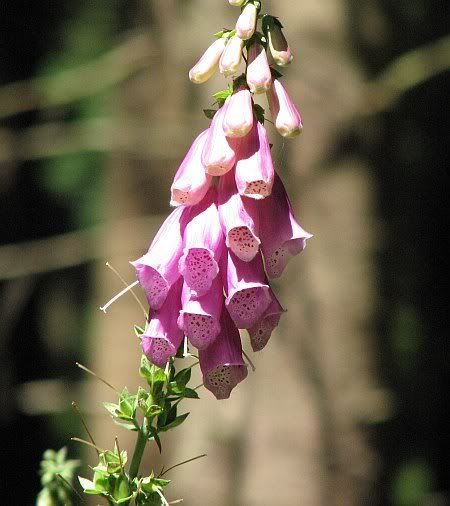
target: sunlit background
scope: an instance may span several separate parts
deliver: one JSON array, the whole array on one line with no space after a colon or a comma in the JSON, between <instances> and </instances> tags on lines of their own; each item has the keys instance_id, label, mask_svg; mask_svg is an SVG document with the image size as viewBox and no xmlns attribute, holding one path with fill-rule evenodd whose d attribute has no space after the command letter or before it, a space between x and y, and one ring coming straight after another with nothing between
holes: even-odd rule
<instances>
[{"instance_id":1,"label":"sunlit background","mask_svg":"<svg viewBox=\"0 0 450 506\"><path fill-rule=\"evenodd\" d=\"M315 235L302 255L293 259L275 288L288 312L265 350L253 357L257 370L233 392L230 400L218 402L204 389L200 401L184 401L191 414L185 425L164 439L163 459L148 448L144 464L147 471L207 452L209 457L173 470L169 499L184 498L186 506L271 506L448 505L449 419L443 413L449 383L448 326L449 241L448 228L448 133L450 46L447 3L439 0L285 0L263 2L263 10L280 17L296 59L284 73L286 86L302 112L306 129L299 139L283 141L268 123L276 164L292 198L300 223ZM112 447L115 435L131 454L133 441L126 431L114 425L100 403L114 400L114 393L76 367L78 360L118 387L137 385L140 350L132 326L143 322L142 312L131 296L125 296L105 315L97 308L123 287L120 280L104 265L108 260L129 283L136 278L128 262L141 255L169 210L169 187L176 168L196 135L209 124L201 109L211 107L211 94L226 86L220 75L201 86L190 83L186 73L222 26L232 27L239 11L224 0L100 0L79 2L42 0L33 2L1 2L0 19L0 402L2 505L32 505L39 488L38 464L44 449L68 446L70 456L85 459L79 474L87 476L97 454L69 441L71 436L85 434L70 404L77 401L99 446Z\"/></svg>"}]
</instances>

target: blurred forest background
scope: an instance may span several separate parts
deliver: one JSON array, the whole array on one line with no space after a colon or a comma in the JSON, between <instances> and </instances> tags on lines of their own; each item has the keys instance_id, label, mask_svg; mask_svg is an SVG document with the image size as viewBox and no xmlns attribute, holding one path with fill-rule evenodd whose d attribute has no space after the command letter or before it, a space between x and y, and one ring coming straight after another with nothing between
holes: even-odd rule
<instances>
[{"instance_id":1,"label":"blurred forest background","mask_svg":"<svg viewBox=\"0 0 450 506\"><path fill-rule=\"evenodd\" d=\"M449 245L448 222L448 132L450 68L449 3L441 0L264 0L262 9L281 18L296 59L284 73L286 85L304 115L305 130L300 139L281 141L269 124L278 169L287 185L302 225L316 236L275 287L288 311L266 350L253 358L258 370L234 391L229 401L216 402L208 392L186 405L192 414L172 441L164 441L167 466L205 451L209 457L173 471L170 498L184 497L186 505L253 506L449 505L449 419L444 413L449 383L448 327ZM28 1L2 1L0 8L0 355L1 505L32 505L39 488L38 463L45 448L66 446L71 435L84 435L69 402L78 401L100 446L112 447L115 434L131 452L129 434L112 423L100 402L113 399L112 393L76 368L78 360L118 386L136 386L140 351L131 327L143 317L131 297L125 297L105 316L97 308L122 287L120 281L104 266L107 260L131 282L135 276L128 262L143 252L169 210L169 187L174 173L197 132L208 124L200 109L211 106L211 94L225 86L219 75L201 87L189 82L187 72L221 27L232 27L239 12L224 0L163 0ZM80 475L88 475L86 462L94 463L96 453L86 452ZM148 449L146 465L150 468L159 458ZM81 455L79 446L68 444L72 458Z\"/></svg>"}]
</instances>

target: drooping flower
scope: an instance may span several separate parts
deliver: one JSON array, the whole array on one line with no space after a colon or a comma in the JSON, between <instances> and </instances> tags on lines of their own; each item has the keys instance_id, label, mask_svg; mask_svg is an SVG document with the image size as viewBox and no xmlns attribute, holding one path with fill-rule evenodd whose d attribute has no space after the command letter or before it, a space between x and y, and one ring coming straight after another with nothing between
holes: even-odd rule
<instances>
[{"instance_id":1,"label":"drooping flower","mask_svg":"<svg viewBox=\"0 0 450 506\"><path fill-rule=\"evenodd\" d=\"M235 139L226 138L223 128L223 121L229 102L228 98L224 105L218 110L214 116L210 126L207 138L202 154L202 163L207 173L216 176L221 176L233 168L236 160L236 150L238 146Z\"/></svg>"},{"instance_id":2,"label":"drooping flower","mask_svg":"<svg viewBox=\"0 0 450 506\"><path fill-rule=\"evenodd\" d=\"M181 297L182 279L180 278L171 288L161 308L157 311L153 312L144 333L141 337L141 342L144 353L153 364L163 368L166 364L170 357L175 355L183 339L183 332L180 330L174 317L181 308Z\"/></svg>"},{"instance_id":3,"label":"drooping flower","mask_svg":"<svg viewBox=\"0 0 450 506\"><path fill-rule=\"evenodd\" d=\"M182 307L178 319L178 324L188 338L191 344L200 350L207 348L216 338L220 331L220 320L224 302L222 281L220 276L216 276L211 285L210 289L202 296L197 298L192 293L188 286L184 283L182 294Z\"/></svg>"},{"instance_id":4,"label":"drooping flower","mask_svg":"<svg viewBox=\"0 0 450 506\"><path fill-rule=\"evenodd\" d=\"M241 63L242 57L242 52L244 45L244 41L236 35L233 35L229 40L223 52L219 62L219 68L220 72L226 77L233 75L237 72Z\"/></svg>"},{"instance_id":5,"label":"drooping flower","mask_svg":"<svg viewBox=\"0 0 450 506\"><path fill-rule=\"evenodd\" d=\"M151 244L147 253L137 260L131 263L135 267L138 279L147 297L150 307L155 310L160 309L165 300L170 288L180 276L178 268L179 260L183 252L183 236L189 213L189 209L184 207L178 207L171 213L162 225Z\"/></svg>"},{"instance_id":6,"label":"drooping flower","mask_svg":"<svg viewBox=\"0 0 450 506\"><path fill-rule=\"evenodd\" d=\"M252 348L254 352L260 351L265 347L271 336L272 332L277 326L281 316L285 312L271 288L269 292L271 300L270 304L256 324L249 328L248 331Z\"/></svg>"},{"instance_id":7,"label":"drooping flower","mask_svg":"<svg viewBox=\"0 0 450 506\"><path fill-rule=\"evenodd\" d=\"M255 121L252 129L245 139L241 146L236 164L235 175L237 188L240 194L256 200L263 199L268 196L271 192L274 179L274 168L268 139L266 131L264 127L259 121Z\"/></svg>"},{"instance_id":8,"label":"drooping flower","mask_svg":"<svg viewBox=\"0 0 450 506\"><path fill-rule=\"evenodd\" d=\"M298 135L302 132L303 125L301 116L286 90L278 79L274 79L272 87L267 93L271 114L278 132L284 137L292 138Z\"/></svg>"},{"instance_id":9,"label":"drooping flower","mask_svg":"<svg viewBox=\"0 0 450 506\"><path fill-rule=\"evenodd\" d=\"M248 49L247 83L251 92L256 94L265 92L270 89L272 82L272 77L265 49L261 43L255 40Z\"/></svg>"},{"instance_id":10,"label":"drooping flower","mask_svg":"<svg viewBox=\"0 0 450 506\"><path fill-rule=\"evenodd\" d=\"M220 223L217 207L217 190L212 186L201 202L195 206L191 207L190 219L185 228L183 253L179 261L179 271L183 276L186 284L192 291L195 296L199 297L204 294L210 289L212 281L217 275L219 271L218 263L222 254L224 238Z\"/></svg>"},{"instance_id":11,"label":"drooping flower","mask_svg":"<svg viewBox=\"0 0 450 506\"><path fill-rule=\"evenodd\" d=\"M233 323L226 309L222 310L221 327L221 331L217 338L205 349L199 351L200 366L203 376L204 386L213 393L217 399L225 399L229 398L232 389L239 383L247 377L247 368L242 357L242 349L239 332Z\"/></svg>"},{"instance_id":12,"label":"drooping flower","mask_svg":"<svg viewBox=\"0 0 450 506\"><path fill-rule=\"evenodd\" d=\"M189 77L191 81L198 84L206 82L215 72L218 67L219 60L225 48L226 43L226 39L222 37L214 41L206 50L199 60L189 72Z\"/></svg>"},{"instance_id":13,"label":"drooping flower","mask_svg":"<svg viewBox=\"0 0 450 506\"><path fill-rule=\"evenodd\" d=\"M247 40L251 38L255 32L257 16L258 11L256 5L250 1L243 9L236 23L235 30L236 28L236 35L243 40Z\"/></svg>"},{"instance_id":14,"label":"drooping flower","mask_svg":"<svg viewBox=\"0 0 450 506\"><path fill-rule=\"evenodd\" d=\"M259 203L261 216L261 222L265 225L260 227L261 248L264 256L266 270L269 277L276 278L280 276L285 268L290 258L300 253L306 247L306 241L313 236L305 231L297 222L294 215L291 203L288 197L283 184L278 175L275 175L275 179L271 195Z\"/></svg>"},{"instance_id":15,"label":"drooping flower","mask_svg":"<svg viewBox=\"0 0 450 506\"><path fill-rule=\"evenodd\" d=\"M223 131L227 137L236 138L240 138L246 136L250 131L253 125L253 103L250 92L245 85L240 85L229 99L223 121Z\"/></svg>"},{"instance_id":16,"label":"drooping flower","mask_svg":"<svg viewBox=\"0 0 450 506\"><path fill-rule=\"evenodd\" d=\"M248 210L246 204L237 191L234 172L232 171L220 178L218 190L218 207L220 220L225 237L226 246L239 258L244 261L250 261L257 255L260 244L260 240L258 236L259 224L259 215L257 210Z\"/></svg>"},{"instance_id":17,"label":"drooping flower","mask_svg":"<svg viewBox=\"0 0 450 506\"><path fill-rule=\"evenodd\" d=\"M285 66L292 62L293 56L290 48L284 35L282 30L283 26L277 18L269 15L264 15L262 21L263 30L268 42L268 47L275 63L280 66Z\"/></svg>"},{"instance_id":18,"label":"drooping flower","mask_svg":"<svg viewBox=\"0 0 450 506\"><path fill-rule=\"evenodd\" d=\"M228 255L224 255L222 274L226 295L225 305L237 328L246 329L253 327L259 320L270 303L269 287L266 281L261 254L258 254L254 259L249 262L245 262L241 260L232 252L228 250Z\"/></svg>"},{"instance_id":19,"label":"drooping flower","mask_svg":"<svg viewBox=\"0 0 450 506\"><path fill-rule=\"evenodd\" d=\"M199 203L203 198L207 192L211 184L212 176L206 173L201 161L201 156L208 134L208 130L205 130L196 138L181 164L174 178L171 188L171 199L170 203L172 206L187 205L193 205Z\"/></svg>"}]
</instances>

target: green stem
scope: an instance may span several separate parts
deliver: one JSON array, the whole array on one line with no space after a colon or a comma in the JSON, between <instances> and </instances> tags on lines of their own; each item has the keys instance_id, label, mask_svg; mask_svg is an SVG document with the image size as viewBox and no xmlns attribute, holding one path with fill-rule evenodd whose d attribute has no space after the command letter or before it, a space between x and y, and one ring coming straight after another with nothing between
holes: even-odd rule
<instances>
[{"instance_id":1,"label":"green stem","mask_svg":"<svg viewBox=\"0 0 450 506\"><path fill-rule=\"evenodd\" d=\"M132 481L138 474L140 465L144 451L147 442L148 432L148 421L146 416L138 433L138 437L136 443L130 467L129 476Z\"/></svg>"}]
</instances>

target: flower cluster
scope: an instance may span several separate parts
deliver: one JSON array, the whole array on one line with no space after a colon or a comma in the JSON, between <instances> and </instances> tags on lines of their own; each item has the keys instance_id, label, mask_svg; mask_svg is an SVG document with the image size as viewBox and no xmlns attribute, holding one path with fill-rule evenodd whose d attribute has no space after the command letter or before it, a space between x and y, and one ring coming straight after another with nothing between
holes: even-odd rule
<instances>
[{"instance_id":1,"label":"flower cluster","mask_svg":"<svg viewBox=\"0 0 450 506\"><path fill-rule=\"evenodd\" d=\"M246 51L246 72L233 79L233 86L215 95L219 107L217 111L205 111L212 119L209 128L198 135L178 169L171 188L171 205L175 207L156 235L147 253L133 263L151 309L151 315L141 339L144 352L153 364L162 367L176 354L185 336L199 351L199 358L205 386L219 399L228 398L232 389L247 376L247 368L243 358L239 329L247 329L253 351L259 351L266 345L284 310L270 287L269 280L281 275L290 257L301 252L310 236L295 220L292 207L280 177L275 173L268 136L264 124L264 110L253 101L254 94L267 93L272 119L278 131L285 137L293 137L302 131L301 117L279 79L281 75L268 64L267 48L275 64L283 66L291 63L292 55L282 31L282 24L271 15L259 16L260 2L251 0L229 0L230 4L243 7L234 30L222 30L188 75L194 83L202 83L211 77L218 68L225 77L237 75ZM258 19L262 19L262 34L256 30Z\"/></svg>"}]
</instances>

